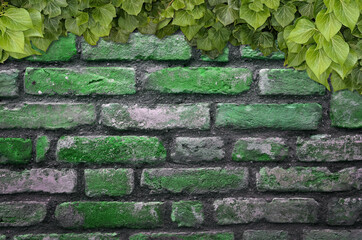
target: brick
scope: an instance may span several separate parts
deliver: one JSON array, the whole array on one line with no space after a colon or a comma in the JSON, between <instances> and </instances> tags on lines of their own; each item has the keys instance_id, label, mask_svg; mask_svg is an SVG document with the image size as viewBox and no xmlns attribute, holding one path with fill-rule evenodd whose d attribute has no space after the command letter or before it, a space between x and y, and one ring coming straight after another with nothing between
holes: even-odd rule
<instances>
[{"instance_id":1,"label":"brick","mask_svg":"<svg viewBox=\"0 0 362 240\"><path fill-rule=\"evenodd\" d=\"M62 169L60 170L45 168L43 169L35 169L25 170L20 172L7 170L8 169L0 169L0 194L11 194L16 193L35 192L58 193L70 193L75 192L77 181L77 174L76 170L70 169Z\"/></svg>"},{"instance_id":2,"label":"brick","mask_svg":"<svg viewBox=\"0 0 362 240\"><path fill-rule=\"evenodd\" d=\"M278 161L285 160L288 156L288 152L289 150L283 138L265 138L267 139L259 138L253 138L247 137L249 138L242 138L238 139L234 146L232 154L232 160L239 162L242 161Z\"/></svg>"},{"instance_id":3,"label":"brick","mask_svg":"<svg viewBox=\"0 0 362 240\"><path fill-rule=\"evenodd\" d=\"M237 94L249 90L252 82L252 74L251 70L244 68L209 67L185 68L187 67L176 67L172 68L167 68L155 71L148 76L145 85L145 89L150 90L158 91L162 93L191 93L214 94Z\"/></svg>"},{"instance_id":4,"label":"brick","mask_svg":"<svg viewBox=\"0 0 362 240\"><path fill-rule=\"evenodd\" d=\"M49 137L45 136L38 136L36 140L36 162L40 162L45 160L46 155L50 148L50 141Z\"/></svg>"},{"instance_id":5,"label":"brick","mask_svg":"<svg viewBox=\"0 0 362 240\"><path fill-rule=\"evenodd\" d=\"M125 240L125 238L120 238L117 233L80 233L82 234L73 233L57 234L53 233L51 234L30 234L20 235L14 236L14 240L118 240L123 239Z\"/></svg>"},{"instance_id":6,"label":"brick","mask_svg":"<svg viewBox=\"0 0 362 240\"><path fill-rule=\"evenodd\" d=\"M362 230L337 230L324 229L320 230L304 230L303 233L303 240L361 240L362 238Z\"/></svg>"},{"instance_id":7,"label":"brick","mask_svg":"<svg viewBox=\"0 0 362 240\"><path fill-rule=\"evenodd\" d=\"M205 130L210 128L209 104L204 103L194 104L180 104L176 105L166 104L160 104L152 108L145 106L134 105L130 106L114 103L102 105L101 120L102 124L113 128L122 130L135 129L141 129L158 130L178 128L195 129Z\"/></svg>"},{"instance_id":8,"label":"brick","mask_svg":"<svg viewBox=\"0 0 362 240\"><path fill-rule=\"evenodd\" d=\"M249 46L241 46L241 54L242 58L252 59L271 60L284 60L285 58L285 57L284 53L280 51L276 52L274 52L268 56L264 56L259 50L254 50Z\"/></svg>"},{"instance_id":9,"label":"brick","mask_svg":"<svg viewBox=\"0 0 362 240\"><path fill-rule=\"evenodd\" d=\"M330 103L330 117L332 122L332 126L336 127L345 128L362 128L362 96L357 92L352 92L348 90L343 91L339 91L333 94Z\"/></svg>"},{"instance_id":10,"label":"brick","mask_svg":"<svg viewBox=\"0 0 362 240\"><path fill-rule=\"evenodd\" d=\"M4 235L0 235L0 240L6 240L6 236Z\"/></svg>"},{"instance_id":11,"label":"brick","mask_svg":"<svg viewBox=\"0 0 362 240\"><path fill-rule=\"evenodd\" d=\"M176 202L172 202L172 209L171 218L173 222L177 223L178 227L198 227L204 222L203 205L201 201L180 201Z\"/></svg>"},{"instance_id":12,"label":"brick","mask_svg":"<svg viewBox=\"0 0 362 240\"><path fill-rule=\"evenodd\" d=\"M21 201L19 202L0 202L0 227L13 227L30 226L35 225L43 221L46 215L46 203L30 201L26 202Z\"/></svg>"},{"instance_id":13,"label":"brick","mask_svg":"<svg viewBox=\"0 0 362 240\"><path fill-rule=\"evenodd\" d=\"M362 135L349 135L337 137L333 137L330 135L315 135L307 139L299 137L298 136L296 154L300 161L311 162L326 162L347 161L362 160Z\"/></svg>"},{"instance_id":14,"label":"brick","mask_svg":"<svg viewBox=\"0 0 362 240\"><path fill-rule=\"evenodd\" d=\"M275 191L296 192L294 191L303 192L314 192L312 191L321 192L348 191L357 188L356 175L356 168L349 168L343 169L338 172L331 173L326 167L293 167L286 169L278 167L272 168L262 167L257 175L257 189L260 191Z\"/></svg>"},{"instance_id":15,"label":"brick","mask_svg":"<svg viewBox=\"0 0 362 240\"><path fill-rule=\"evenodd\" d=\"M0 164L24 164L28 163L31 158L32 154L32 142L30 139L14 138L0 138Z\"/></svg>"},{"instance_id":16,"label":"brick","mask_svg":"<svg viewBox=\"0 0 362 240\"><path fill-rule=\"evenodd\" d=\"M161 40L154 36L148 35L143 35L139 33L130 34L130 38L127 44L121 44L113 42L108 42L101 39L95 47L89 45L83 40L81 44L82 48L82 53L81 58L88 61L101 60L177 60L188 60L192 57L191 48L187 43L183 35L175 35L169 36Z\"/></svg>"},{"instance_id":17,"label":"brick","mask_svg":"<svg viewBox=\"0 0 362 240\"><path fill-rule=\"evenodd\" d=\"M57 161L73 163L94 163L98 164L109 163L117 163L137 165L142 164L158 164L164 162L166 158L166 151L163 145L157 137L135 136L63 136L58 141L56 153Z\"/></svg>"},{"instance_id":18,"label":"brick","mask_svg":"<svg viewBox=\"0 0 362 240\"><path fill-rule=\"evenodd\" d=\"M229 62L229 48L227 47L225 47L222 54L217 57L213 59L206 55L204 55L202 54L200 58L202 61L209 62Z\"/></svg>"},{"instance_id":19,"label":"brick","mask_svg":"<svg viewBox=\"0 0 362 240\"><path fill-rule=\"evenodd\" d=\"M259 79L258 86L260 91L260 95L325 95L325 87L322 85L310 79L305 71L300 71L289 69L261 69L259 73Z\"/></svg>"},{"instance_id":20,"label":"brick","mask_svg":"<svg viewBox=\"0 0 362 240\"><path fill-rule=\"evenodd\" d=\"M66 202L57 206L55 212L55 216L61 226L65 228L83 228L87 229L98 228L118 228L122 227L129 228L155 228L163 225L162 212L162 203L158 202L150 202L146 203L142 202Z\"/></svg>"},{"instance_id":21,"label":"brick","mask_svg":"<svg viewBox=\"0 0 362 240\"><path fill-rule=\"evenodd\" d=\"M24 87L26 93L34 95L73 95L80 96L93 94L100 95L116 95L133 94L136 92L135 85L135 70L132 68L110 67L88 67L86 68L27 68L24 77Z\"/></svg>"},{"instance_id":22,"label":"brick","mask_svg":"<svg viewBox=\"0 0 362 240\"><path fill-rule=\"evenodd\" d=\"M1 70L0 73L0 97L13 97L18 96L17 78L18 78L19 71L14 69L10 70Z\"/></svg>"},{"instance_id":23,"label":"brick","mask_svg":"<svg viewBox=\"0 0 362 240\"><path fill-rule=\"evenodd\" d=\"M362 222L362 198L333 198L328 204L327 223L330 225L352 225L356 223L357 222Z\"/></svg>"},{"instance_id":24,"label":"brick","mask_svg":"<svg viewBox=\"0 0 362 240\"><path fill-rule=\"evenodd\" d=\"M76 36L73 34L68 34L68 36L66 37L60 37L59 40L55 41L51 44L46 52L41 55L34 55L27 58L26 59L30 61L41 62L63 61L70 61L77 54L76 43Z\"/></svg>"},{"instance_id":25,"label":"brick","mask_svg":"<svg viewBox=\"0 0 362 240\"><path fill-rule=\"evenodd\" d=\"M285 130L313 130L317 129L322 117L322 106L316 103L310 103L302 104L304 103L286 104L262 104L242 105L227 103L217 105L216 122L216 127L231 127L237 129L271 128Z\"/></svg>"},{"instance_id":26,"label":"brick","mask_svg":"<svg viewBox=\"0 0 362 240\"><path fill-rule=\"evenodd\" d=\"M172 233L168 233L164 232L166 233L141 233L135 234L130 236L129 240L153 240L157 239L162 240L160 239L179 240L234 240L234 234L231 232L196 232L188 233L184 232Z\"/></svg>"},{"instance_id":27,"label":"brick","mask_svg":"<svg viewBox=\"0 0 362 240\"><path fill-rule=\"evenodd\" d=\"M40 128L49 129L70 129L82 125L94 123L96 117L94 105L90 104L76 103L24 103L16 106L3 104L0 104L0 128L27 128L36 129Z\"/></svg>"},{"instance_id":28,"label":"brick","mask_svg":"<svg viewBox=\"0 0 362 240\"><path fill-rule=\"evenodd\" d=\"M172 161L178 163L195 163L204 162L219 161L223 159L225 155L225 152L223 148L224 144L220 137L215 137L191 138L189 137L176 137L174 145L172 149L171 156Z\"/></svg>"},{"instance_id":29,"label":"brick","mask_svg":"<svg viewBox=\"0 0 362 240\"><path fill-rule=\"evenodd\" d=\"M87 196L92 197L97 197L106 195L107 196L120 196L129 195L133 191L134 185L134 177L132 169L116 169L108 168L106 169L85 169L84 173L85 183L85 192Z\"/></svg>"},{"instance_id":30,"label":"brick","mask_svg":"<svg viewBox=\"0 0 362 240\"><path fill-rule=\"evenodd\" d=\"M173 193L204 194L204 193L217 192L225 193L234 190L240 190L245 189L248 185L248 169L239 167L227 168L214 167L216 168L171 168L149 169L143 170L141 180L141 187L147 187L151 190L151 194L156 193L168 192Z\"/></svg>"},{"instance_id":31,"label":"brick","mask_svg":"<svg viewBox=\"0 0 362 240\"><path fill-rule=\"evenodd\" d=\"M223 198L225 199L215 201L214 204L215 215L214 216L218 225L241 224L264 221L272 223L315 223L317 220L318 203L314 199L306 198L275 198L270 202L260 198Z\"/></svg>"},{"instance_id":32,"label":"brick","mask_svg":"<svg viewBox=\"0 0 362 240\"><path fill-rule=\"evenodd\" d=\"M288 232L280 230L245 230L243 234L243 240L288 240Z\"/></svg>"}]
</instances>

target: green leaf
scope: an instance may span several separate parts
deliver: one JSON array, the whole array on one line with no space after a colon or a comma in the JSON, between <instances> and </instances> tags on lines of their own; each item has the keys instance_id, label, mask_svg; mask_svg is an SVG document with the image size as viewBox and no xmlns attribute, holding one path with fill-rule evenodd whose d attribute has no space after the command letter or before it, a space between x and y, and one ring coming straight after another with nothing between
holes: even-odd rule
<instances>
[{"instance_id":1,"label":"green leaf","mask_svg":"<svg viewBox=\"0 0 362 240\"><path fill-rule=\"evenodd\" d=\"M52 40L50 39L37 37L34 37L30 38L32 44L37 48L43 51L44 52L46 52L48 48L52 42Z\"/></svg>"},{"instance_id":2,"label":"green leaf","mask_svg":"<svg viewBox=\"0 0 362 240\"><path fill-rule=\"evenodd\" d=\"M329 42L325 41L324 40L323 48L325 52L328 56L330 58L335 62L340 64L343 65L348 55L349 51L349 47L348 43L346 43L342 37L338 35L335 35Z\"/></svg>"},{"instance_id":3,"label":"green leaf","mask_svg":"<svg viewBox=\"0 0 362 240\"><path fill-rule=\"evenodd\" d=\"M249 24L256 30L258 27L262 26L270 15L269 9L265 6L263 11L257 12L250 9L249 8L246 4L242 4L240 8L240 10L239 14L241 19L243 19Z\"/></svg>"},{"instance_id":4,"label":"green leaf","mask_svg":"<svg viewBox=\"0 0 362 240\"><path fill-rule=\"evenodd\" d=\"M208 0L208 2L210 6L214 6L222 3L226 3L229 1L227 0Z\"/></svg>"},{"instance_id":5,"label":"green leaf","mask_svg":"<svg viewBox=\"0 0 362 240\"><path fill-rule=\"evenodd\" d=\"M238 17L238 12L231 7L231 6L223 4L220 4L215 7L213 11L214 11L216 16L224 26L228 25L234 22L239 16Z\"/></svg>"},{"instance_id":6,"label":"green leaf","mask_svg":"<svg viewBox=\"0 0 362 240\"><path fill-rule=\"evenodd\" d=\"M194 25L195 24L195 20L194 18L188 11L184 10L180 10L176 12L175 15L174 19L172 23L173 25L184 26Z\"/></svg>"},{"instance_id":7,"label":"green leaf","mask_svg":"<svg viewBox=\"0 0 362 240\"><path fill-rule=\"evenodd\" d=\"M298 10L301 15L306 17L310 19L314 18L314 4L311 2L307 2L309 3L302 3L298 8Z\"/></svg>"},{"instance_id":8,"label":"green leaf","mask_svg":"<svg viewBox=\"0 0 362 240\"><path fill-rule=\"evenodd\" d=\"M34 9L29 9L28 11L30 15L33 25L33 29L29 29L24 32L24 36L27 37L43 37L43 29L44 27L43 22L43 18L41 14L38 10Z\"/></svg>"},{"instance_id":9,"label":"green leaf","mask_svg":"<svg viewBox=\"0 0 362 240\"><path fill-rule=\"evenodd\" d=\"M88 23L78 26L76 22L76 19L72 18L70 18L65 20L65 26L68 31L75 34L79 36L83 34L87 28L88 27Z\"/></svg>"},{"instance_id":10,"label":"green leaf","mask_svg":"<svg viewBox=\"0 0 362 240\"><path fill-rule=\"evenodd\" d=\"M360 14L358 5L356 1L354 0L349 0L348 2L345 0L335 0L334 3L334 8L333 10L336 17L342 24L353 30L355 26L356 25Z\"/></svg>"},{"instance_id":11,"label":"green leaf","mask_svg":"<svg viewBox=\"0 0 362 240\"><path fill-rule=\"evenodd\" d=\"M307 73L310 78L315 81L323 85L330 91L330 86L328 82L328 78L330 73L330 71L323 72L322 74L317 77L310 68L306 68Z\"/></svg>"},{"instance_id":12,"label":"green leaf","mask_svg":"<svg viewBox=\"0 0 362 240\"><path fill-rule=\"evenodd\" d=\"M188 40L191 41L194 37L199 31L202 27L202 25L191 25L189 26L181 27L181 30Z\"/></svg>"},{"instance_id":13,"label":"green leaf","mask_svg":"<svg viewBox=\"0 0 362 240\"><path fill-rule=\"evenodd\" d=\"M290 33L287 39L296 43L303 44L307 42L313 35L316 31L314 23L307 19L303 19L305 18L298 20L295 27Z\"/></svg>"},{"instance_id":14,"label":"green leaf","mask_svg":"<svg viewBox=\"0 0 362 240\"><path fill-rule=\"evenodd\" d=\"M112 21L115 16L116 16L116 12L115 7L111 4L107 4L100 7L97 7L92 10L92 16L95 21L95 22L99 22L100 24L104 26L108 26Z\"/></svg>"},{"instance_id":15,"label":"green leaf","mask_svg":"<svg viewBox=\"0 0 362 240\"><path fill-rule=\"evenodd\" d=\"M91 45L96 45L99 39L99 36L94 35L88 28L84 33L83 36L84 38L87 42L88 43Z\"/></svg>"},{"instance_id":16,"label":"green leaf","mask_svg":"<svg viewBox=\"0 0 362 240\"><path fill-rule=\"evenodd\" d=\"M348 87L343 80L337 73L333 72L332 71L331 78L331 84L333 88L333 91L338 91L343 90L348 88Z\"/></svg>"},{"instance_id":17,"label":"green leaf","mask_svg":"<svg viewBox=\"0 0 362 240\"><path fill-rule=\"evenodd\" d=\"M84 24L88 22L89 20L89 14L86 12L80 12L76 18L76 24L79 26Z\"/></svg>"},{"instance_id":18,"label":"green leaf","mask_svg":"<svg viewBox=\"0 0 362 240\"><path fill-rule=\"evenodd\" d=\"M253 2L248 5L248 8L252 10L257 12L262 11L263 11L263 4L261 0L254 0Z\"/></svg>"},{"instance_id":19,"label":"green leaf","mask_svg":"<svg viewBox=\"0 0 362 240\"><path fill-rule=\"evenodd\" d=\"M268 8L276 10L279 6L280 4L280 0L262 0L262 1Z\"/></svg>"},{"instance_id":20,"label":"green leaf","mask_svg":"<svg viewBox=\"0 0 362 240\"><path fill-rule=\"evenodd\" d=\"M107 26L105 26L101 25L98 21L95 25L90 28L89 28L92 33L96 36L101 37L105 37L109 35L111 28L112 27L111 24Z\"/></svg>"},{"instance_id":21,"label":"green leaf","mask_svg":"<svg viewBox=\"0 0 362 240\"><path fill-rule=\"evenodd\" d=\"M129 38L130 33L124 30L123 30L116 28L112 28L110 32L110 34L107 40L120 43L127 43Z\"/></svg>"},{"instance_id":22,"label":"green leaf","mask_svg":"<svg viewBox=\"0 0 362 240\"><path fill-rule=\"evenodd\" d=\"M324 9L317 14L315 22L318 29L323 35L326 39L328 41L334 36L338 33L342 25L335 16L332 12L327 14L326 9Z\"/></svg>"},{"instance_id":23,"label":"green leaf","mask_svg":"<svg viewBox=\"0 0 362 240\"><path fill-rule=\"evenodd\" d=\"M1 48L9 52L22 53L24 53L24 36L23 32L19 31L8 30L2 34L0 34L0 48Z\"/></svg>"},{"instance_id":24,"label":"green leaf","mask_svg":"<svg viewBox=\"0 0 362 240\"><path fill-rule=\"evenodd\" d=\"M173 1L173 2L171 6L176 10L182 9L186 7L184 0L177 0Z\"/></svg>"},{"instance_id":25,"label":"green leaf","mask_svg":"<svg viewBox=\"0 0 362 240\"><path fill-rule=\"evenodd\" d=\"M300 65L305 61L306 55L307 47L303 46L305 47L300 48L302 49L296 53L292 53L288 54L287 58L288 66L291 67L296 67Z\"/></svg>"},{"instance_id":26,"label":"green leaf","mask_svg":"<svg viewBox=\"0 0 362 240\"><path fill-rule=\"evenodd\" d=\"M358 60L357 55L353 50L351 50L348 55L346 60L343 65L337 64L339 63L332 62L331 67L343 78L345 78L352 70L355 66Z\"/></svg>"},{"instance_id":27,"label":"green leaf","mask_svg":"<svg viewBox=\"0 0 362 240\"><path fill-rule=\"evenodd\" d=\"M139 25L139 22L137 17L133 15L129 15L128 13L124 12L123 12L118 16L120 16L118 20L118 26L122 29L129 33L134 31Z\"/></svg>"},{"instance_id":28,"label":"green leaf","mask_svg":"<svg viewBox=\"0 0 362 240\"><path fill-rule=\"evenodd\" d=\"M224 49L229 39L229 37L231 33L231 31L226 28L222 28L218 30L214 28L210 28L208 32L208 35L212 42L214 48L218 49L220 53L223 49Z\"/></svg>"},{"instance_id":29,"label":"green leaf","mask_svg":"<svg viewBox=\"0 0 362 240\"><path fill-rule=\"evenodd\" d=\"M277 22L283 27L284 27L290 24L295 18L295 13L297 10L295 6L292 4L288 3L284 5L283 5L277 9L277 11L273 14Z\"/></svg>"},{"instance_id":30,"label":"green leaf","mask_svg":"<svg viewBox=\"0 0 362 240\"><path fill-rule=\"evenodd\" d=\"M197 48L201 50L208 51L210 51L214 49L213 44L211 40L207 35L206 37L197 39Z\"/></svg>"},{"instance_id":31,"label":"green leaf","mask_svg":"<svg viewBox=\"0 0 362 240\"><path fill-rule=\"evenodd\" d=\"M247 24L244 24L236 26L234 30L233 31L233 36L242 44L251 44L253 40L254 30L250 29Z\"/></svg>"},{"instance_id":32,"label":"green leaf","mask_svg":"<svg viewBox=\"0 0 362 240\"><path fill-rule=\"evenodd\" d=\"M28 11L22 8L18 8L12 7L14 8L9 8L7 9L2 17L0 17L0 24L1 24L7 28L16 31L23 31L34 28L33 27L32 20L30 15Z\"/></svg>"},{"instance_id":33,"label":"green leaf","mask_svg":"<svg viewBox=\"0 0 362 240\"><path fill-rule=\"evenodd\" d=\"M124 0L122 7L128 14L133 15L138 15L141 11L144 1L145 0Z\"/></svg>"},{"instance_id":34,"label":"green leaf","mask_svg":"<svg viewBox=\"0 0 362 240\"><path fill-rule=\"evenodd\" d=\"M193 17L193 18L197 20L198 19L202 18L204 16L205 12L206 9L204 5L197 5L199 6L195 6L194 9L189 12Z\"/></svg>"},{"instance_id":35,"label":"green leaf","mask_svg":"<svg viewBox=\"0 0 362 240\"><path fill-rule=\"evenodd\" d=\"M309 47L306 53L306 62L309 67L318 79L321 75L323 73L328 69L332 62L331 60L324 51L323 49L316 49L316 45Z\"/></svg>"},{"instance_id":36,"label":"green leaf","mask_svg":"<svg viewBox=\"0 0 362 240\"><path fill-rule=\"evenodd\" d=\"M253 45L254 45L258 48L273 48L274 46L275 41L272 33L268 32L256 32L253 36Z\"/></svg>"},{"instance_id":37,"label":"green leaf","mask_svg":"<svg viewBox=\"0 0 362 240\"><path fill-rule=\"evenodd\" d=\"M66 0L64 5L64 1L53 0L49 0L46 6L43 11L45 13L43 14L49 15L49 18L52 18L61 15L61 7L63 7L67 6L66 2Z\"/></svg>"}]
</instances>

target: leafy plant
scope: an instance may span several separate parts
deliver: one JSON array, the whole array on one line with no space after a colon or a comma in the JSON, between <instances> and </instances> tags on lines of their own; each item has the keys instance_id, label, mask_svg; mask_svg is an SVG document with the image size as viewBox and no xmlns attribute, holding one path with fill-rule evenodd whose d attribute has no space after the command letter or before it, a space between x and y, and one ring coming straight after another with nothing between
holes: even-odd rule
<instances>
[{"instance_id":1,"label":"leafy plant","mask_svg":"<svg viewBox=\"0 0 362 240\"><path fill-rule=\"evenodd\" d=\"M9 0L9 3L0 0L0 61L4 62L8 57L21 58L35 54L41 54L39 50L46 51L51 42L70 32L83 37L88 43L95 45L101 37L111 41L126 43L131 32L137 30L144 34L153 34L161 38L181 30L191 45L196 47L213 58L221 53L228 42L234 45L247 44L267 55L279 49L286 54L285 65L300 70L306 70L310 77L330 89L328 81L329 75L332 87L335 91L343 89L358 90L362 95L362 77L361 73L362 63L362 16L362 0L200 0Z\"/></svg>"}]
</instances>

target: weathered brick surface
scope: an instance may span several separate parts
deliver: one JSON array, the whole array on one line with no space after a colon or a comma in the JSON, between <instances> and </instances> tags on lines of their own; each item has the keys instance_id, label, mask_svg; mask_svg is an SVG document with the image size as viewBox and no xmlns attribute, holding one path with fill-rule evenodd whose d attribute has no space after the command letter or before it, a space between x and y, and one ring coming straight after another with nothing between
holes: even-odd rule
<instances>
[{"instance_id":1,"label":"weathered brick surface","mask_svg":"<svg viewBox=\"0 0 362 240\"><path fill-rule=\"evenodd\" d=\"M36 140L36 149L35 147L36 155L36 162L40 162L45 160L46 155L50 148L50 141L49 137L45 136L39 136Z\"/></svg>"},{"instance_id":2,"label":"weathered brick surface","mask_svg":"<svg viewBox=\"0 0 362 240\"><path fill-rule=\"evenodd\" d=\"M241 138L236 141L232 154L232 159L235 161L278 161L285 160L288 156L288 152L289 150L284 139L280 138L265 138L267 139L259 138Z\"/></svg>"},{"instance_id":3,"label":"weathered brick surface","mask_svg":"<svg viewBox=\"0 0 362 240\"><path fill-rule=\"evenodd\" d=\"M215 168L171 168L149 169L142 170L141 186L148 187L151 191L151 193L160 193L164 192L177 193L200 194L215 192L227 192L233 190L240 190L245 189L248 185L248 170L242 167L224 168L217 167Z\"/></svg>"},{"instance_id":4,"label":"weathered brick surface","mask_svg":"<svg viewBox=\"0 0 362 240\"><path fill-rule=\"evenodd\" d=\"M0 138L0 164L23 164L28 163L31 158L32 148L32 142L30 139L14 138Z\"/></svg>"},{"instance_id":5,"label":"weathered brick surface","mask_svg":"<svg viewBox=\"0 0 362 240\"><path fill-rule=\"evenodd\" d=\"M288 240L288 232L280 230L245 230L243 234L243 240Z\"/></svg>"},{"instance_id":6,"label":"weathered brick surface","mask_svg":"<svg viewBox=\"0 0 362 240\"><path fill-rule=\"evenodd\" d=\"M318 103L294 104L261 104L241 105L229 103L217 104L216 123L216 127L231 127L237 129L271 128L285 130L313 130L318 128L322 115L322 108Z\"/></svg>"},{"instance_id":7,"label":"weathered brick surface","mask_svg":"<svg viewBox=\"0 0 362 240\"><path fill-rule=\"evenodd\" d=\"M22 202L0 202L0 227L12 227L29 226L37 224L43 221L46 215L46 203L31 201L26 202L20 201Z\"/></svg>"},{"instance_id":8,"label":"weathered brick surface","mask_svg":"<svg viewBox=\"0 0 362 240\"><path fill-rule=\"evenodd\" d=\"M163 145L158 138L154 137L136 136L64 136L59 139L57 146L57 160L61 162L80 163L95 163L99 164L106 163L119 163L136 165L137 164L156 164L164 162L166 157L166 151Z\"/></svg>"},{"instance_id":9,"label":"weathered brick surface","mask_svg":"<svg viewBox=\"0 0 362 240\"><path fill-rule=\"evenodd\" d=\"M272 54L268 56L264 56L259 50L253 50L250 46L246 46L245 44L245 46L241 46L241 54L242 58L252 59L271 60L284 60L285 57L283 52L280 51L272 53Z\"/></svg>"},{"instance_id":10,"label":"weathered brick surface","mask_svg":"<svg viewBox=\"0 0 362 240\"><path fill-rule=\"evenodd\" d=\"M195 163L204 162L219 161L223 159L225 155L224 144L221 138L215 137L196 138L184 137L177 137L175 141L171 154L172 161L178 163Z\"/></svg>"},{"instance_id":11,"label":"weathered brick surface","mask_svg":"<svg viewBox=\"0 0 362 240\"><path fill-rule=\"evenodd\" d=\"M260 95L311 95L315 94L322 95L325 93L325 86L321 85L310 79L305 71L300 71L289 69L261 69L259 73L259 79L258 84L260 92Z\"/></svg>"},{"instance_id":12,"label":"weathered brick surface","mask_svg":"<svg viewBox=\"0 0 362 240\"><path fill-rule=\"evenodd\" d=\"M362 230L338 230L325 229L321 230L304 230L303 235L303 240L358 240L362 239Z\"/></svg>"},{"instance_id":13,"label":"weathered brick surface","mask_svg":"<svg viewBox=\"0 0 362 240\"><path fill-rule=\"evenodd\" d=\"M21 171L13 171L5 169L0 169L0 194L9 194L16 193L35 192L58 193L70 193L75 192L77 181L77 174L76 170L72 169L61 169L59 170L55 169L46 168L42 169L33 169Z\"/></svg>"},{"instance_id":14,"label":"weathered brick surface","mask_svg":"<svg viewBox=\"0 0 362 240\"><path fill-rule=\"evenodd\" d=\"M171 218L173 222L177 223L178 227L198 227L202 224L204 220L203 205L200 201L180 201L178 202L173 202L172 205L172 209Z\"/></svg>"},{"instance_id":15,"label":"weathered brick surface","mask_svg":"<svg viewBox=\"0 0 362 240\"><path fill-rule=\"evenodd\" d=\"M252 80L252 73L249 69L243 68L232 68L214 67L192 68L176 67L174 68L167 68L153 72L148 77L145 86L146 90L154 90L163 93L192 93L215 94L237 94L249 90Z\"/></svg>"},{"instance_id":16,"label":"weathered brick surface","mask_svg":"<svg viewBox=\"0 0 362 240\"><path fill-rule=\"evenodd\" d=\"M35 129L39 128L50 129L69 129L80 125L91 124L95 122L95 108L93 104L73 103L32 103L24 103L16 106L3 104L0 104L0 129L22 128L28 128Z\"/></svg>"},{"instance_id":17,"label":"weathered brick surface","mask_svg":"<svg viewBox=\"0 0 362 240\"><path fill-rule=\"evenodd\" d=\"M299 160L309 162L328 162L345 161L362 160L362 135L349 135L337 137L334 137L330 135L315 135L307 139L298 137L297 144L297 149L296 153Z\"/></svg>"},{"instance_id":18,"label":"weathered brick surface","mask_svg":"<svg viewBox=\"0 0 362 240\"><path fill-rule=\"evenodd\" d=\"M162 208L162 203L158 202L150 202L146 203L142 202L66 202L57 206L55 212L55 216L60 225L65 228L83 228L87 229L100 228L118 228L122 227L129 228L155 228L163 225Z\"/></svg>"},{"instance_id":19,"label":"weathered brick surface","mask_svg":"<svg viewBox=\"0 0 362 240\"><path fill-rule=\"evenodd\" d=\"M357 222L362 222L362 198L335 198L330 201L328 205L327 222L330 225L352 225L356 223Z\"/></svg>"},{"instance_id":20,"label":"weathered brick surface","mask_svg":"<svg viewBox=\"0 0 362 240\"><path fill-rule=\"evenodd\" d=\"M140 233L130 236L129 240L152 240L157 239L188 240L234 240L234 234L231 232L200 232L188 233L184 232L172 233L161 232L163 233Z\"/></svg>"},{"instance_id":21,"label":"weathered brick surface","mask_svg":"<svg viewBox=\"0 0 362 240\"><path fill-rule=\"evenodd\" d=\"M126 239L121 237L116 233L78 233L80 234L73 233L69 233L59 234L54 233L50 234L30 234L20 235L14 236L14 240L124 240Z\"/></svg>"},{"instance_id":22,"label":"weathered brick surface","mask_svg":"<svg viewBox=\"0 0 362 240\"><path fill-rule=\"evenodd\" d=\"M170 36L161 40L154 36L149 35L147 36L139 33L131 34L128 44L122 44L100 40L96 46L89 46L83 39L82 44L82 59L89 61L98 60L135 60L139 59L144 60L189 60L191 57L191 48L182 35L176 35Z\"/></svg>"},{"instance_id":23,"label":"weathered brick surface","mask_svg":"<svg viewBox=\"0 0 362 240\"><path fill-rule=\"evenodd\" d=\"M87 68L27 68L25 73L24 84L25 92L34 95L52 95L56 94L61 95L88 95L92 94L103 95L116 95L133 94L136 92L135 85L135 72L133 68L107 67L89 67Z\"/></svg>"},{"instance_id":24,"label":"weathered brick surface","mask_svg":"<svg viewBox=\"0 0 362 240\"><path fill-rule=\"evenodd\" d=\"M17 80L19 72L18 70L14 69L10 70L1 70L0 73L0 97L11 97L18 96Z\"/></svg>"},{"instance_id":25,"label":"weathered brick surface","mask_svg":"<svg viewBox=\"0 0 362 240\"><path fill-rule=\"evenodd\" d=\"M6 240L6 236L4 235L0 235L0 240Z\"/></svg>"},{"instance_id":26,"label":"weathered brick surface","mask_svg":"<svg viewBox=\"0 0 362 240\"><path fill-rule=\"evenodd\" d=\"M164 104L159 104L153 108L137 105L129 106L116 103L102 105L101 121L104 125L118 129L124 130L131 129L152 129L157 130L178 128L195 129L199 129L203 130L210 128L209 104L204 103L192 104L180 104L176 105Z\"/></svg>"}]
</instances>

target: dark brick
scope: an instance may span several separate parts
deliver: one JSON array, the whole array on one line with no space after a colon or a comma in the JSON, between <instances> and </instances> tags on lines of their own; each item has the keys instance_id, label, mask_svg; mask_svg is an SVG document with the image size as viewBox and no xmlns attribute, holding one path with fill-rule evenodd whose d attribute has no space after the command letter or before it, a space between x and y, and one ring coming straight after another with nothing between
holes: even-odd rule
<instances>
[{"instance_id":1,"label":"dark brick","mask_svg":"<svg viewBox=\"0 0 362 240\"><path fill-rule=\"evenodd\" d=\"M30 139L14 138L0 138L0 164L23 164L28 163L31 158L32 148L32 142Z\"/></svg>"},{"instance_id":2,"label":"dark brick","mask_svg":"<svg viewBox=\"0 0 362 240\"><path fill-rule=\"evenodd\" d=\"M357 222L362 222L362 198L335 198L330 201L328 205L327 222L330 225L352 225L356 223Z\"/></svg>"},{"instance_id":3,"label":"dark brick","mask_svg":"<svg viewBox=\"0 0 362 240\"><path fill-rule=\"evenodd\" d=\"M14 69L10 70L1 70L0 73L0 97L13 97L18 96L17 78L18 78L19 71Z\"/></svg>"},{"instance_id":4,"label":"dark brick","mask_svg":"<svg viewBox=\"0 0 362 240\"><path fill-rule=\"evenodd\" d=\"M46 203L30 201L26 202L21 201L19 202L0 202L0 227L13 227L28 226L35 225L43 221L46 215Z\"/></svg>"}]
</instances>

